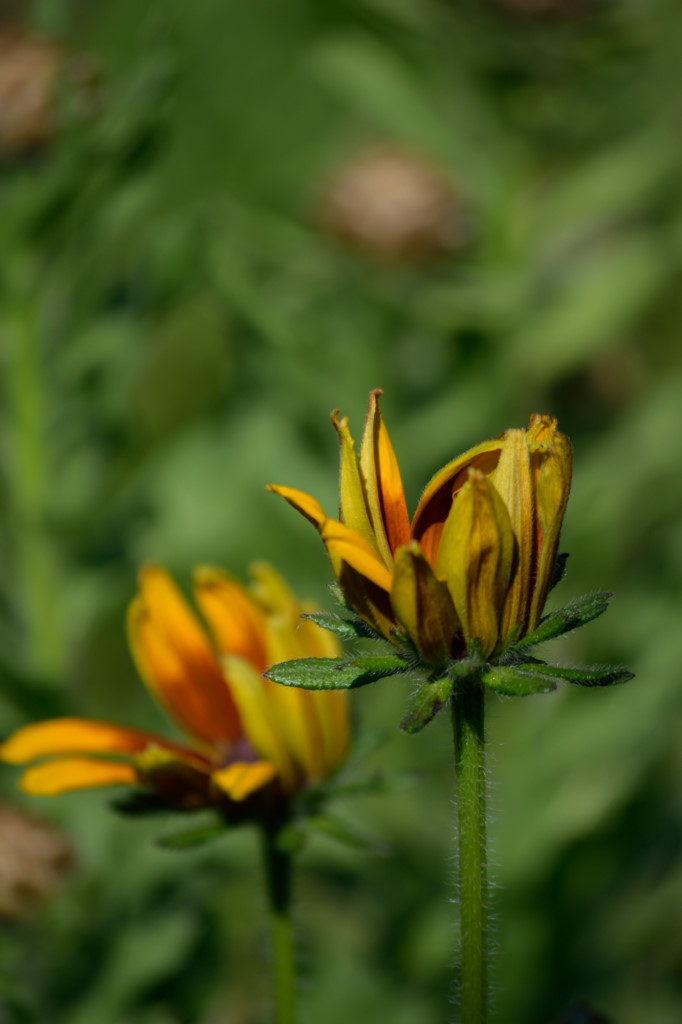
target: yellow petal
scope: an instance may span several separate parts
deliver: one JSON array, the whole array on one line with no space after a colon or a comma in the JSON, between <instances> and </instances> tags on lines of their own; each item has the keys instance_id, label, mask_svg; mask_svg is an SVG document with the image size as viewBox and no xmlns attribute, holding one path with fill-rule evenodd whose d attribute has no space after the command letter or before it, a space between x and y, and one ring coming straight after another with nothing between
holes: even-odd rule
<instances>
[{"instance_id":1,"label":"yellow petal","mask_svg":"<svg viewBox=\"0 0 682 1024\"><path fill-rule=\"evenodd\" d=\"M264 759L272 762L275 766L285 789L292 790L296 782L296 771L284 737L282 729L268 691L274 685L263 679L251 664L239 658L227 657L224 661L224 669L241 716L244 733L256 752Z\"/></svg>"},{"instance_id":2,"label":"yellow petal","mask_svg":"<svg viewBox=\"0 0 682 1024\"><path fill-rule=\"evenodd\" d=\"M342 562L347 564L358 573L385 591L390 591L391 583L391 573L365 541L356 533L336 520L327 520L321 530L321 536L327 548L333 567Z\"/></svg>"},{"instance_id":3,"label":"yellow petal","mask_svg":"<svg viewBox=\"0 0 682 1024\"><path fill-rule=\"evenodd\" d=\"M513 556L514 538L506 506L491 483L479 470L471 469L468 480L454 501L442 535L436 570L438 576L446 579L467 642L478 638L485 656L493 652L498 642L500 615L510 576Z\"/></svg>"},{"instance_id":4,"label":"yellow petal","mask_svg":"<svg viewBox=\"0 0 682 1024\"><path fill-rule=\"evenodd\" d=\"M379 388L371 392L360 454L360 472L364 487L365 496L378 549L387 565L392 564L392 555L397 548L409 542L410 530L404 492L397 459L379 409L379 398L382 393Z\"/></svg>"},{"instance_id":5,"label":"yellow petal","mask_svg":"<svg viewBox=\"0 0 682 1024\"><path fill-rule=\"evenodd\" d=\"M288 621L298 624L300 613L300 604L296 596L283 578L272 566L265 562L260 561L249 564L248 572L251 579L250 591L265 615L270 616L274 614L282 616Z\"/></svg>"},{"instance_id":6,"label":"yellow petal","mask_svg":"<svg viewBox=\"0 0 682 1024\"><path fill-rule=\"evenodd\" d=\"M0 758L8 763L23 764L39 758L64 754L136 753L145 749L151 744L167 748L176 752L185 752L181 746L149 733L94 720L71 718L60 718L29 725L18 730L0 746Z\"/></svg>"},{"instance_id":7,"label":"yellow petal","mask_svg":"<svg viewBox=\"0 0 682 1024\"><path fill-rule=\"evenodd\" d=\"M218 649L223 654L229 654L244 658L262 672L266 667L265 615L244 585L221 570L209 567L201 567L196 570L194 576L194 591L197 604L210 627Z\"/></svg>"},{"instance_id":8,"label":"yellow petal","mask_svg":"<svg viewBox=\"0 0 682 1024\"><path fill-rule=\"evenodd\" d=\"M337 638L333 633L310 620L302 618L297 628L297 633L300 638L306 656L334 658L342 655L342 648ZM300 603L300 614L314 613L319 611L318 606L311 602L305 602Z\"/></svg>"},{"instance_id":9,"label":"yellow petal","mask_svg":"<svg viewBox=\"0 0 682 1024\"><path fill-rule=\"evenodd\" d=\"M322 727L314 694L306 690L279 686L266 681L267 694L280 730L290 753L307 778L320 778L326 775L326 762ZM269 658L273 664L311 655L304 643L304 637L286 621L273 619L270 623L269 634L270 643Z\"/></svg>"},{"instance_id":10,"label":"yellow petal","mask_svg":"<svg viewBox=\"0 0 682 1024\"><path fill-rule=\"evenodd\" d=\"M312 497L301 491L289 487L273 484L267 484L266 489L271 492L281 496L315 526L318 527L323 523L326 518L324 511L319 503Z\"/></svg>"},{"instance_id":11,"label":"yellow petal","mask_svg":"<svg viewBox=\"0 0 682 1024\"><path fill-rule=\"evenodd\" d=\"M337 521L327 520L321 531L335 576L350 606L369 622L377 630L388 638L395 623L390 603L391 574L360 536Z\"/></svg>"},{"instance_id":12,"label":"yellow petal","mask_svg":"<svg viewBox=\"0 0 682 1024\"><path fill-rule=\"evenodd\" d=\"M340 445L339 518L348 527L360 535L378 555L379 550L367 507L365 494L354 449L354 441L349 430L347 417L338 420L338 409L332 413L331 419L339 439Z\"/></svg>"},{"instance_id":13,"label":"yellow petal","mask_svg":"<svg viewBox=\"0 0 682 1024\"><path fill-rule=\"evenodd\" d=\"M315 731L321 738L321 758L319 772L325 778L343 759L347 753L350 737L348 694L340 692L308 692L309 704L317 714L317 727ZM306 619L299 619L292 633L295 643L288 657L339 657L342 652L339 642L331 632ZM312 603L304 602L297 609L299 615L303 612L313 612L319 610ZM273 661L282 659L278 655ZM281 646L277 654L281 654Z\"/></svg>"},{"instance_id":14,"label":"yellow petal","mask_svg":"<svg viewBox=\"0 0 682 1024\"><path fill-rule=\"evenodd\" d=\"M135 785L138 781L138 775L133 765L127 763L84 758L72 758L49 761L33 767L24 772L19 783L21 789L28 794L50 796L70 791L114 785Z\"/></svg>"},{"instance_id":15,"label":"yellow petal","mask_svg":"<svg viewBox=\"0 0 682 1024\"><path fill-rule=\"evenodd\" d=\"M459 621L446 583L437 579L417 543L413 542L396 552L391 598L392 605L396 618L427 662L439 663L453 654L453 644L460 627Z\"/></svg>"},{"instance_id":16,"label":"yellow petal","mask_svg":"<svg viewBox=\"0 0 682 1024\"><path fill-rule=\"evenodd\" d=\"M469 450L449 463L434 476L425 488L412 521L412 537L418 541L425 556L432 566L436 565L438 550L445 523L451 510L453 498L467 481L469 468L476 468L485 474L491 473L497 464L503 440L498 438L480 444Z\"/></svg>"},{"instance_id":17,"label":"yellow petal","mask_svg":"<svg viewBox=\"0 0 682 1024\"><path fill-rule=\"evenodd\" d=\"M535 589L533 593L528 625L529 631L534 628L542 612L551 580L558 548L560 532L571 486L572 462L571 444L567 437L554 429L548 441L548 449L540 465L536 496L537 536L538 552Z\"/></svg>"},{"instance_id":18,"label":"yellow petal","mask_svg":"<svg viewBox=\"0 0 682 1024\"><path fill-rule=\"evenodd\" d=\"M514 429L505 432L499 462L490 479L506 505L516 541L516 557L512 580L505 602L501 626L501 637L506 641L517 626L524 627L528 618L531 580L535 562L533 533L534 527L534 499L531 481L530 453L526 431Z\"/></svg>"},{"instance_id":19,"label":"yellow petal","mask_svg":"<svg viewBox=\"0 0 682 1024\"><path fill-rule=\"evenodd\" d=\"M218 787L222 791L234 801L241 802L253 793L266 785L276 777L277 771L274 765L267 761L258 761L256 762L234 762L227 767L213 773L212 780Z\"/></svg>"},{"instance_id":20,"label":"yellow petal","mask_svg":"<svg viewBox=\"0 0 682 1024\"><path fill-rule=\"evenodd\" d=\"M131 649L141 676L182 729L202 743L210 746L230 743L239 735L240 725L236 709L208 640L197 619L168 574L157 566L147 566L140 573L141 595L131 603L128 616L128 632Z\"/></svg>"}]
</instances>

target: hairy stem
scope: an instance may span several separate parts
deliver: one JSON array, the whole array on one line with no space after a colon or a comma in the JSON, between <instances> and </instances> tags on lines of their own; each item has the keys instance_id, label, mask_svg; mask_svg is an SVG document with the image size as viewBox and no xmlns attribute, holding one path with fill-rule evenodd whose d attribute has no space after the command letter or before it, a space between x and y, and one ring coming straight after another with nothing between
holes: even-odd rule
<instances>
[{"instance_id":1,"label":"hairy stem","mask_svg":"<svg viewBox=\"0 0 682 1024\"><path fill-rule=\"evenodd\" d=\"M461 1024L487 1024L488 1013L487 857L484 722L484 688L476 681L462 688L451 699L455 752L458 828L459 898L460 904L461 944L460 962L461 982L460 996Z\"/></svg>"}]
</instances>

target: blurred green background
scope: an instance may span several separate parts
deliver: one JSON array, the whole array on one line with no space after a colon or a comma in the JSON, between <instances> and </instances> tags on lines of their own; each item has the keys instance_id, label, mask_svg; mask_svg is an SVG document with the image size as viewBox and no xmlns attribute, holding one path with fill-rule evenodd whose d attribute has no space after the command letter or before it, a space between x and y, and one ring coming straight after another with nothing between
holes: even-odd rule
<instances>
[{"instance_id":1,"label":"blurred green background","mask_svg":"<svg viewBox=\"0 0 682 1024\"><path fill-rule=\"evenodd\" d=\"M378 385L412 509L429 475L455 454L540 410L554 413L575 444L575 476L561 546L572 554L554 605L595 588L617 594L605 618L556 644L555 656L569 663L623 662L637 673L630 685L600 692L566 688L552 695L490 703L496 1024L551 1024L580 1001L620 1024L677 1024L682 1018L682 632L680 625L682 466L682 143L682 9L676 0L277 0L173 2L166 0L48 0L2 8L10 28L0 40L0 487L0 705L3 736L24 722L70 712L151 727L162 723L130 665L122 620L141 560L160 559L186 584L193 565L210 561L242 574L253 558L270 559L301 593L326 604L329 567L313 530L263 486L270 479L309 490L331 511L336 501L337 444L328 413L339 405L359 437L368 391ZM28 801L14 792L15 770L4 768L1 793L61 829L74 849L75 866L48 900L0 925L1 1024L261 1024L269 1018L257 837L241 830L193 853L170 853L153 844L169 823L118 818L102 792ZM365 766L415 776L414 786L340 803L338 816L386 844L381 854L316 838L303 853L298 887L302 1022L423 1024L452 1018L453 878L450 736L445 716L414 739L396 729L410 684L387 680L352 697L359 732L385 726L388 739ZM408 197L388 204L390 225L372 240L373 210L386 207L386 172L372 166L377 151L404 162ZM26 31L57 42L38 58L10 56ZM424 213L419 244L403 241L415 206ZM364 192L347 184L358 163L365 168ZM57 90L54 105L39 94L41 75Z\"/></svg>"}]
</instances>

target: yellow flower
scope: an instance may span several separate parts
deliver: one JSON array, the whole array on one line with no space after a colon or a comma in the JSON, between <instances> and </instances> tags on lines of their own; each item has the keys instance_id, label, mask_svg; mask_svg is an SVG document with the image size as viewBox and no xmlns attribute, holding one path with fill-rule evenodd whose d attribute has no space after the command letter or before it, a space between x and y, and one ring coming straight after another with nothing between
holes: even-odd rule
<instances>
[{"instance_id":1,"label":"yellow flower","mask_svg":"<svg viewBox=\"0 0 682 1024\"><path fill-rule=\"evenodd\" d=\"M392 640L396 630L408 636L426 662L435 664L460 655L475 639L486 656L499 652L513 639L533 630L542 611L553 574L561 526L571 481L571 446L550 416L532 415L526 429L508 430L497 439L481 443L446 465L428 483L410 524L397 460L378 406L380 389L372 392L358 461L346 418L331 414L341 447L339 520L328 518L316 499L289 487L269 485L317 527L325 545L336 577L350 605L377 631Z\"/></svg>"},{"instance_id":2,"label":"yellow flower","mask_svg":"<svg viewBox=\"0 0 682 1024\"><path fill-rule=\"evenodd\" d=\"M118 784L142 785L151 788L171 804L186 809L211 805L234 811L250 796L249 808L259 814L258 795L286 799L309 780L325 779L345 757L349 732L345 693L311 693L279 687L263 678L262 672L273 663L304 656L335 657L339 652L336 640L315 624L299 617L309 607L299 604L282 579L269 567L260 563L251 568L253 580L249 589L217 568L199 568L194 575L194 597L210 629L211 638L167 572L155 565L145 566L139 575L140 591L128 611L129 641L137 667L149 689L187 738L180 743L158 735L100 721L72 718L54 719L19 729L0 748L1 759L19 765L47 758L25 772L19 785L30 794L51 795L71 790Z\"/></svg>"}]
</instances>

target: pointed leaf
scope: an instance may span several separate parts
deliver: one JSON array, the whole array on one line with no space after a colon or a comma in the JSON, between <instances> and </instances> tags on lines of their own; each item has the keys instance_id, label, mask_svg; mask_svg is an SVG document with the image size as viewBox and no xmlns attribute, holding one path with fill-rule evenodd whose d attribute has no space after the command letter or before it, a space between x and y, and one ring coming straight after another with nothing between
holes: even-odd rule
<instances>
[{"instance_id":1,"label":"pointed leaf","mask_svg":"<svg viewBox=\"0 0 682 1024\"><path fill-rule=\"evenodd\" d=\"M264 675L272 681L288 686L317 690L328 690L351 689L366 685L384 677L407 672L409 667L403 659L393 656L362 656L350 659L316 658L307 658L282 662L272 666Z\"/></svg>"},{"instance_id":2,"label":"pointed leaf","mask_svg":"<svg viewBox=\"0 0 682 1024\"><path fill-rule=\"evenodd\" d=\"M626 682L634 677L634 673L622 666L598 666L590 668L570 668L559 666L534 663L518 665L517 669L530 674L558 680L562 680L587 687L602 687Z\"/></svg>"},{"instance_id":3,"label":"pointed leaf","mask_svg":"<svg viewBox=\"0 0 682 1024\"><path fill-rule=\"evenodd\" d=\"M556 683L553 678L543 675L539 672L529 672L528 668L536 669L536 666L499 666L491 666L481 677L483 684L501 694L513 696L524 696L544 692L548 692L556 689Z\"/></svg>"},{"instance_id":4,"label":"pointed leaf","mask_svg":"<svg viewBox=\"0 0 682 1024\"><path fill-rule=\"evenodd\" d=\"M570 554L565 552L557 555L555 562L551 579L548 588L548 592L555 588L565 578L567 571L567 562Z\"/></svg>"},{"instance_id":5,"label":"pointed leaf","mask_svg":"<svg viewBox=\"0 0 682 1024\"><path fill-rule=\"evenodd\" d=\"M156 845L166 850L179 851L193 849L202 846L221 835L225 832L228 826L226 822L216 821L177 832L161 838L156 841Z\"/></svg>"},{"instance_id":6,"label":"pointed leaf","mask_svg":"<svg viewBox=\"0 0 682 1024\"><path fill-rule=\"evenodd\" d=\"M378 636L364 620L357 618L345 619L335 615L324 613L305 613L300 617L310 620L319 626L333 633L343 639L374 638Z\"/></svg>"},{"instance_id":7,"label":"pointed leaf","mask_svg":"<svg viewBox=\"0 0 682 1024\"><path fill-rule=\"evenodd\" d=\"M401 722L400 727L409 734L414 734L422 730L437 714L441 710L451 694L454 686L454 681L448 676L435 681L424 683L413 697L407 713Z\"/></svg>"},{"instance_id":8,"label":"pointed leaf","mask_svg":"<svg viewBox=\"0 0 682 1024\"><path fill-rule=\"evenodd\" d=\"M515 645L515 650L519 650L548 640L577 628L598 617L607 609L612 593L604 592L579 598L563 608L551 613L543 618L535 629Z\"/></svg>"},{"instance_id":9,"label":"pointed leaf","mask_svg":"<svg viewBox=\"0 0 682 1024\"><path fill-rule=\"evenodd\" d=\"M378 771L364 778L329 787L326 794L328 799L334 799L358 796L388 794L403 791L412 786L416 780L415 776L405 773L387 775Z\"/></svg>"}]
</instances>

